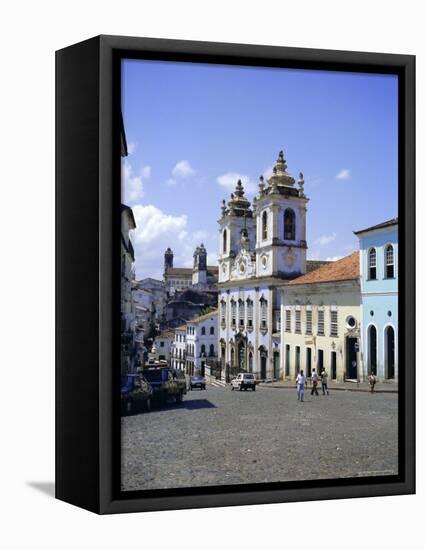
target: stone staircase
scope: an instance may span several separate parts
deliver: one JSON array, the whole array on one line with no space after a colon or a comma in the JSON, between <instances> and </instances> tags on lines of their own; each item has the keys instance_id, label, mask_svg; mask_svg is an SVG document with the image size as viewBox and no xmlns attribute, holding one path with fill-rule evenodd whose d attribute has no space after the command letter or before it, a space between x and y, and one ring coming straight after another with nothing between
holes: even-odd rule
<instances>
[{"instance_id":1,"label":"stone staircase","mask_svg":"<svg viewBox=\"0 0 425 550\"><path fill-rule=\"evenodd\" d=\"M210 379L208 382L211 386L216 387L224 388L226 387L226 383L223 380L219 379Z\"/></svg>"}]
</instances>

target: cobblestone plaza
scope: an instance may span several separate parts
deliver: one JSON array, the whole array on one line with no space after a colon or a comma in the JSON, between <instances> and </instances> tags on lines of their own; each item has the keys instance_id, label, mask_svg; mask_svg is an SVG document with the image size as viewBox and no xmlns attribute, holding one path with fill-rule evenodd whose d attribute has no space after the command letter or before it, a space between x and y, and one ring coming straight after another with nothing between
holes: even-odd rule
<instances>
[{"instance_id":1,"label":"cobblestone plaza","mask_svg":"<svg viewBox=\"0 0 425 550\"><path fill-rule=\"evenodd\" d=\"M371 393L353 391L331 391L329 396L311 396L307 388L305 403L298 402L295 389L259 386L256 392L241 392L208 386L206 391L190 391L182 403L122 418L122 490L135 490L300 480L308 480L397 474L397 423L398 395L394 393Z\"/></svg>"}]
</instances>

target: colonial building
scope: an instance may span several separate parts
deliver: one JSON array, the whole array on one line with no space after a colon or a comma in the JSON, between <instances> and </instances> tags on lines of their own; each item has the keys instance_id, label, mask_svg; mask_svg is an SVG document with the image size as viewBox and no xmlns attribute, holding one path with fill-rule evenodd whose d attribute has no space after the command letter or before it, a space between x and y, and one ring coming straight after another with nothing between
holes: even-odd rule
<instances>
[{"instance_id":1,"label":"colonial building","mask_svg":"<svg viewBox=\"0 0 425 550\"><path fill-rule=\"evenodd\" d=\"M174 253L168 247L164 255L164 281L167 294L172 297L178 292L182 291L188 288L193 288L203 290L216 290L217 286L218 266L207 266L207 252L204 245L202 244L195 249L193 256L193 268L188 268L174 267Z\"/></svg>"},{"instance_id":2,"label":"colonial building","mask_svg":"<svg viewBox=\"0 0 425 550\"><path fill-rule=\"evenodd\" d=\"M306 234L306 207L308 200L304 193L304 180L301 173L296 185L293 177L287 173L287 166L282 152L280 152L271 177L266 181L261 177L258 186L258 195L251 204L244 195L243 185L239 180L229 202L223 201L219 223L219 350L222 366L226 366L226 378L230 371L248 370L261 379L272 378L282 370L283 364L278 333L280 310L281 287L290 280L306 273L307 269L306 253L307 249Z\"/></svg>"},{"instance_id":3,"label":"colonial building","mask_svg":"<svg viewBox=\"0 0 425 550\"><path fill-rule=\"evenodd\" d=\"M325 367L331 380L342 381L347 379L362 380L366 377L361 359L360 344L361 307L359 253L355 253L291 281L281 291L281 348L283 352L283 374L285 379L294 379L301 368L309 378L314 367L319 373Z\"/></svg>"},{"instance_id":4,"label":"colonial building","mask_svg":"<svg viewBox=\"0 0 425 550\"><path fill-rule=\"evenodd\" d=\"M166 295L164 282L153 278L146 278L141 280L135 281L133 291L134 300L140 303L146 307L150 307L152 301L155 305L156 318L157 317L159 321L163 315L166 302ZM140 297L138 296L140 291Z\"/></svg>"},{"instance_id":5,"label":"colonial building","mask_svg":"<svg viewBox=\"0 0 425 550\"><path fill-rule=\"evenodd\" d=\"M158 335L155 339L156 360L164 360L170 363L172 345L174 341L175 335L174 331L170 330L165 330Z\"/></svg>"},{"instance_id":6,"label":"colonial building","mask_svg":"<svg viewBox=\"0 0 425 550\"><path fill-rule=\"evenodd\" d=\"M205 375L205 365L207 361L215 360L217 357L218 311L216 310L198 317L187 322L186 339L186 373L191 375L196 374Z\"/></svg>"},{"instance_id":7,"label":"colonial building","mask_svg":"<svg viewBox=\"0 0 425 550\"><path fill-rule=\"evenodd\" d=\"M184 370L186 361L186 336L187 328L185 324L181 326L176 328L175 333L174 340L171 347L171 366L176 369Z\"/></svg>"},{"instance_id":8,"label":"colonial building","mask_svg":"<svg viewBox=\"0 0 425 550\"><path fill-rule=\"evenodd\" d=\"M360 251L360 264L362 307L362 330L363 352L364 361L368 374L372 373L376 374L379 380L398 380L398 261L398 217L371 227L355 232L359 239Z\"/></svg>"},{"instance_id":9,"label":"colonial building","mask_svg":"<svg viewBox=\"0 0 425 550\"><path fill-rule=\"evenodd\" d=\"M133 246L130 237L130 233L136 226L133 213L130 207L122 204L121 207L121 373L125 374L134 370L135 352L135 339L134 341L136 323L135 312L135 307L132 295L132 281L135 275L134 264L135 259Z\"/></svg>"}]
</instances>

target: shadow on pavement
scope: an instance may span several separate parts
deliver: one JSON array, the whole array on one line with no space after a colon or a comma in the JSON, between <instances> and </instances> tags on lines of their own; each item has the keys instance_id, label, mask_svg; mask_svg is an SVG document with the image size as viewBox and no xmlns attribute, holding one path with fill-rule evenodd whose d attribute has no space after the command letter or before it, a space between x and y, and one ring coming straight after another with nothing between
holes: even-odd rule
<instances>
[{"instance_id":1,"label":"shadow on pavement","mask_svg":"<svg viewBox=\"0 0 425 550\"><path fill-rule=\"evenodd\" d=\"M153 413L157 411L165 410L182 409L193 410L211 408L216 408L216 406L207 399L194 399L190 400L184 401L181 403L172 403L165 405L154 405L149 413Z\"/></svg>"}]
</instances>

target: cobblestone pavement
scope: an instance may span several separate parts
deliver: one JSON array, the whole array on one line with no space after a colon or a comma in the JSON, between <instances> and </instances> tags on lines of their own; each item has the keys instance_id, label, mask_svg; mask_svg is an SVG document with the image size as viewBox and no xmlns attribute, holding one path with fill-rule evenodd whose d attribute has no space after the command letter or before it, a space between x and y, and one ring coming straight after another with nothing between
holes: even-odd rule
<instances>
[{"instance_id":1,"label":"cobblestone pavement","mask_svg":"<svg viewBox=\"0 0 425 550\"><path fill-rule=\"evenodd\" d=\"M206 391L189 391L182 404L173 404L161 409L122 418L122 490L135 490L197 486L379 475L397 474L397 408L398 396L394 394L372 394L359 392L335 392L328 396L311 396L307 391L304 403L297 402L296 391L281 391L258 387L256 392L242 392L208 386Z\"/></svg>"}]
</instances>

